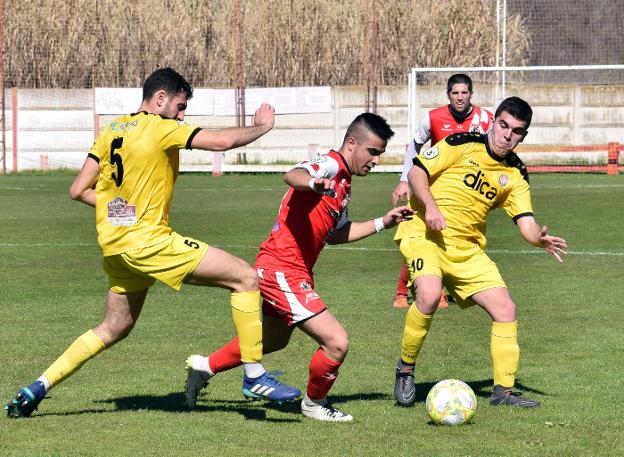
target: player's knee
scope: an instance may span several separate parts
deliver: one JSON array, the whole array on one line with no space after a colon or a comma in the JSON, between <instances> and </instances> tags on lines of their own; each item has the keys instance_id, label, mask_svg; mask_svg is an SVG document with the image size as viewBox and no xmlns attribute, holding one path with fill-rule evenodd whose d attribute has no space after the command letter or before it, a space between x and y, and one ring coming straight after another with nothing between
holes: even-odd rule
<instances>
[{"instance_id":1,"label":"player's knee","mask_svg":"<svg viewBox=\"0 0 624 457\"><path fill-rule=\"evenodd\" d=\"M416 305L419 310L423 313L428 315L434 312L438 305L441 297L441 288L429 288L419 287L417 291L416 298Z\"/></svg>"},{"instance_id":2,"label":"player's knee","mask_svg":"<svg viewBox=\"0 0 624 457\"><path fill-rule=\"evenodd\" d=\"M345 359L349 349L349 340L348 336L346 332L342 332L336 335L325 345L325 349L329 356L336 360L341 361Z\"/></svg>"},{"instance_id":3,"label":"player's knee","mask_svg":"<svg viewBox=\"0 0 624 457\"><path fill-rule=\"evenodd\" d=\"M256 270L248 264L244 263L241 268L239 275L239 282L235 290L236 292L240 292L258 290L258 279Z\"/></svg>"}]
</instances>

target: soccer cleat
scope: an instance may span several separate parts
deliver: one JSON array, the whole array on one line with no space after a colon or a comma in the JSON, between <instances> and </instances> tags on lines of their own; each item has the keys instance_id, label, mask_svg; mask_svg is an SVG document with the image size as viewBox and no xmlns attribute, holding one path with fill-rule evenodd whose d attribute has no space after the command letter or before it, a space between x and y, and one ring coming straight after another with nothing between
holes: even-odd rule
<instances>
[{"instance_id":1,"label":"soccer cleat","mask_svg":"<svg viewBox=\"0 0 624 457\"><path fill-rule=\"evenodd\" d=\"M190 409L194 409L196 405L197 399L200 393L200 391L208 385L208 380L212 377L209 373L202 371L193 369L192 364L192 358L197 356L190 356L186 361L187 378L185 386L185 390L186 404Z\"/></svg>"},{"instance_id":2,"label":"soccer cleat","mask_svg":"<svg viewBox=\"0 0 624 457\"><path fill-rule=\"evenodd\" d=\"M243 378L243 385L242 390L243 394L246 398L254 400L265 399L279 403L291 401L302 395L300 390L282 383L268 373L266 373L256 378L249 378L245 375Z\"/></svg>"},{"instance_id":3,"label":"soccer cleat","mask_svg":"<svg viewBox=\"0 0 624 457\"><path fill-rule=\"evenodd\" d=\"M523 408L535 408L540 406L540 402L521 397L519 392L515 392L510 388L506 388L499 385L495 385L490 398L490 405L496 406L503 405L508 405Z\"/></svg>"},{"instance_id":4,"label":"soccer cleat","mask_svg":"<svg viewBox=\"0 0 624 457\"><path fill-rule=\"evenodd\" d=\"M409 369L405 368L401 369L397 367L394 391L394 395L398 405L405 407L410 407L415 403L416 393L413 368Z\"/></svg>"},{"instance_id":5,"label":"soccer cleat","mask_svg":"<svg viewBox=\"0 0 624 457\"><path fill-rule=\"evenodd\" d=\"M353 421L353 417L336 409L328 403L327 399L319 400L314 401L310 399L306 395L301 403L301 412L307 417L322 421L341 422Z\"/></svg>"},{"instance_id":6,"label":"soccer cleat","mask_svg":"<svg viewBox=\"0 0 624 457\"><path fill-rule=\"evenodd\" d=\"M15 398L3 407L7 412L7 417L11 418L28 417L36 410L40 402L45 396L46 392L42 382L36 381L30 385L19 390Z\"/></svg>"},{"instance_id":7,"label":"soccer cleat","mask_svg":"<svg viewBox=\"0 0 624 457\"><path fill-rule=\"evenodd\" d=\"M393 306L393 308L403 309L409 307L408 299L407 295L399 294L397 294L394 299Z\"/></svg>"}]
</instances>

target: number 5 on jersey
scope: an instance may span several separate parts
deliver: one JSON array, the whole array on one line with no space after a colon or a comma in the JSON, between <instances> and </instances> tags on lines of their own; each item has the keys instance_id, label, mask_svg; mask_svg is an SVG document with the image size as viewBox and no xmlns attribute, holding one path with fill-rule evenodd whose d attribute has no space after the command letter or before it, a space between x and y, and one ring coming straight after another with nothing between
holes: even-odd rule
<instances>
[{"instance_id":1,"label":"number 5 on jersey","mask_svg":"<svg viewBox=\"0 0 624 457\"><path fill-rule=\"evenodd\" d=\"M111 174L112 179L114 180L117 187L120 187L123 179L124 173L123 163L121 155L115 152L116 149L120 149L123 144L123 137L117 137L111 142L110 157L110 161L111 165L116 166L116 171Z\"/></svg>"}]
</instances>

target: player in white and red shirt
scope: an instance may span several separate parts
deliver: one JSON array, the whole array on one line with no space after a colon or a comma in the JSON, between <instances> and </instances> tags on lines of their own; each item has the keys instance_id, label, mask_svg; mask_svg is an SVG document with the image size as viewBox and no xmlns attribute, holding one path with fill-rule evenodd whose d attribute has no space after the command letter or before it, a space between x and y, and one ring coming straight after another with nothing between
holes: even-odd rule
<instances>
[{"instance_id":1,"label":"player in white and red shirt","mask_svg":"<svg viewBox=\"0 0 624 457\"><path fill-rule=\"evenodd\" d=\"M407 174L413 164L413 160L420 152L422 146L430 140L430 145L433 146L450 134L466 132L475 132L483 134L489 131L492 125L492 113L476 105L471 104L471 98L473 94L473 86L471 78L464 74L454 74L447 80L447 95L449 99L449 104L432 110L423 116L419 130L413 140L409 143L405 154L403 171L399 182L392 195L392 202L394 206L400 201L409 201L409 188ZM393 303L394 308L406 308L408 304L408 273L406 267L402 264L398 280ZM442 293L442 297L439 307L448 307L446 295Z\"/></svg>"},{"instance_id":2,"label":"player in white and red shirt","mask_svg":"<svg viewBox=\"0 0 624 457\"><path fill-rule=\"evenodd\" d=\"M325 244L340 244L359 240L408 219L413 211L406 206L394 208L381 217L363 222L349 222L347 209L350 200L352 175L366 176L377 163L393 133L384 119L372 113L364 113L355 118L348 128L341 148L297 165L284 175L284 180L290 187L282 200L276 222L268 238L261 244L256 264L263 303L263 347L265 353L278 351L287 345L295 327L299 328L315 340L320 346L311 359L306 395L301 404L303 414L314 419L328 421L351 421L352 416L337 410L329 404L326 397L338 374L338 370L346 356L349 344L347 332L326 306L314 289L313 267ZM195 398L208 379L218 373L240 365L239 341L235 338L207 358L199 355L192 356L194 370L202 373L203 381L196 384Z\"/></svg>"}]
</instances>

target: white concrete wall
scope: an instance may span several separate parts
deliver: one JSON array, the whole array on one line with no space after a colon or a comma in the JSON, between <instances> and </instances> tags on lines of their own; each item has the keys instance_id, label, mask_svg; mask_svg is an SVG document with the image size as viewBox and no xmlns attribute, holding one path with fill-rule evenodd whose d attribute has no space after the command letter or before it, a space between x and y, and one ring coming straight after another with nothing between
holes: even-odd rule
<instances>
[{"instance_id":1,"label":"white concrete wall","mask_svg":"<svg viewBox=\"0 0 624 457\"><path fill-rule=\"evenodd\" d=\"M13 170L13 94L17 94L17 170L36 168L80 167L94 138L95 108L94 91L89 89L77 90L15 90L7 89L6 93L6 164L8 172ZM517 95L529 101L534 109L534 119L524 145L602 145L614 141L624 144L624 86L529 85L508 87L506 95ZM225 154L225 164L231 164L236 160L236 152L245 152L249 163L287 164L308 158L308 144L317 144L319 153L340 146L346 127L354 117L363 111L365 93L363 87L333 87L331 93L331 112L279 115L274 130L249 146ZM396 133L390 143L381 163L399 164L409 135L407 129L407 87L381 87L378 91L378 113L386 118ZM446 102L444 87L426 88L419 87L419 101L421 114ZM235 126L234 116L189 116L187 121L211 128ZM212 152L184 151L182 159L183 170L212 163ZM493 88L478 87L472 102L493 110ZM110 115L96 117L100 129L116 116Z\"/></svg>"}]
</instances>

